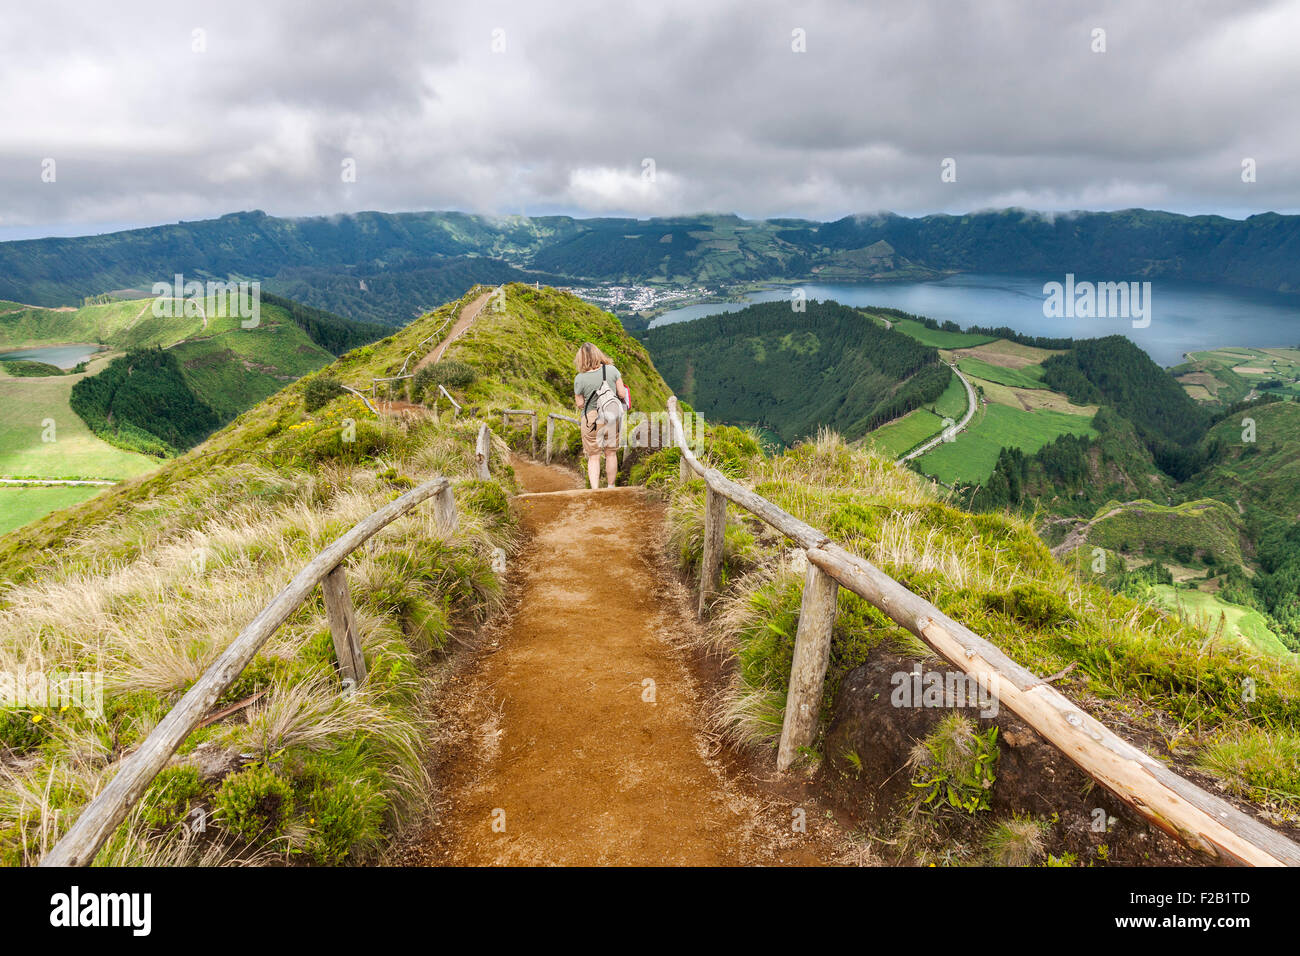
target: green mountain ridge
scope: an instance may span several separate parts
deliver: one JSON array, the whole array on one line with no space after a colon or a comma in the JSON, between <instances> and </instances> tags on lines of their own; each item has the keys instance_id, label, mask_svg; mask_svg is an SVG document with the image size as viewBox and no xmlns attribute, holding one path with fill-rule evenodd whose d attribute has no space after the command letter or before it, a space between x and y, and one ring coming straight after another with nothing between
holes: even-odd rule
<instances>
[{"instance_id":1,"label":"green mountain ridge","mask_svg":"<svg viewBox=\"0 0 1300 956\"><path fill-rule=\"evenodd\" d=\"M1290 293L1300 291L1300 217L1266 213L1242 220L1141 210L1044 215L1015 208L957 216L935 215L913 219L888 213L845 217L832 223L790 219L746 220L725 214L655 218L488 217L455 212L362 213L298 219L277 218L258 211L87 237L0 242L0 298L49 306L74 304L107 290L147 286L179 272L193 279L264 279L269 290L354 318L400 326L459 283L516 281L735 283L773 280L931 278L964 270L1018 274L1089 274L1128 278L1174 278Z\"/></svg>"}]
</instances>

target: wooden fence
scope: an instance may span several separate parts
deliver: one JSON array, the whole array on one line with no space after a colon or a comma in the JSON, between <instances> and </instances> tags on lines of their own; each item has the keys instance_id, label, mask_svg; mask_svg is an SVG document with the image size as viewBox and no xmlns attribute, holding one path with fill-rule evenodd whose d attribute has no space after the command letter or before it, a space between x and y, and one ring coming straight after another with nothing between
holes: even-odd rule
<instances>
[{"instance_id":1,"label":"wooden fence","mask_svg":"<svg viewBox=\"0 0 1300 956\"><path fill-rule=\"evenodd\" d=\"M126 760L103 791L84 809L74 824L41 861L40 866L87 866L191 731L195 729L277 629L296 611L319 583L342 679L358 686L367 674L342 561L387 525L426 500L433 499L438 523L449 534L458 524L451 482L443 476L426 482L372 513L317 554L236 638ZM487 476L486 425L481 426L479 438L479 475Z\"/></svg>"},{"instance_id":2,"label":"wooden fence","mask_svg":"<svg viewBox=\"0 0 1300 956\"><path fill-rule=\"evenodd\" d=\"M778 751L778 770L787 770L800 748L813 744L828 663L838 587L844 587L871 603L956 667L995 691L1000 701L1102 786L1153 824L1191 848L1220 862L1267 866L1300 866L1300 846L1223 800L1192 784L1101 724L1044 681L1003 654L1000 650L860 557L831 542L826 535L697 460L686 442L675 397L667 402L673 443L680 450L685 467L704 479L706 491L699 611L701 617L718 587L728 500L757 516L805 550L808 560L781 738Z\"/></svg>"}]
</instances>

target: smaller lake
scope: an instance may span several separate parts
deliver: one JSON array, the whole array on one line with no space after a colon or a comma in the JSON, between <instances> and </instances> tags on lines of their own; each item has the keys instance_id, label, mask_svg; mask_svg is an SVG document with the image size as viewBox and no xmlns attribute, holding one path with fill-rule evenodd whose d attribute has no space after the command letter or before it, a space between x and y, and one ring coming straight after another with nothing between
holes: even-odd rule
<instances>
[{"instance_id":1,"label":"smaller lake","mask_svg":"<svg viewBox=\"0 0 1300 956\"><path fill-rule=\"evenodd\" d=\"M23 360L41 362L66 370L71 369L80 363L88 360L103 349L100 345L89 345L71 344L66 345L35 347L11 351L0 352L0 361L12 361Z\"/></svg>"}]
</instances>

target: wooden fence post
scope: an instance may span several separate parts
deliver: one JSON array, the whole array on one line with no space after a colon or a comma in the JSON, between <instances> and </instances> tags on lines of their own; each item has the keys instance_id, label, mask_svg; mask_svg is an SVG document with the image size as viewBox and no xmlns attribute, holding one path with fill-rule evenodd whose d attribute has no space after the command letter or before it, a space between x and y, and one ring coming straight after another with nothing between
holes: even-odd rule
<instances>
[{"instance_id":1,"label":"wooden fence post","mask_svg":"<svg viewBox=\"0 0 1300 956\"><path fill-rule=\"evenodd\" d=\"M725 536L726 508L726 498L706 485L706 490L703 550L701 560L701 572L698 616L703 618L708 600L717 591Z\"/></svg>"},{"instance_id":2,"label":"wooden fence post","mask_svg":"<svg viewBox=\"0 0 1300 956\"><path fill-rule=\"evenodd\" d=\"M685 483L689 478L689 467L685 455L680 455L679 460L679 481Z\"/></svg>"},{"instance_id":3,"label":"wooden fence post","mask_svg":"<svg viewBox=\"0 0 1300 956\"><path fill-rule=\"evenodd\" d=\"M366 666L356 627L354 610L343 565L339 564L324 576L321 582L327 619L342 677L352 682L354 688L359 687L366 675Z\"/></svg>"},{"instance_id":4,"label":"wooden fence post","mask_svg":"<svg viewBox=\"0 0 1300 956\"><path fill-rule=\"evenodd\" d=\"M490 479L489 465L490 453L490 434L486 423L481 423L476 445L476 459L479 479L485 481Z\"/></svg>"},{"instance_id":5,"label":"wooden fence post","mask_svg":"<svg viewBox=\"0 0 1300 956\"><path fill-rule=\"evenodd\" d=\"M554 418L548 414L546 428L545 461L550 464L552 456L553 435L554 429Z\"/></svg>"},{"instance_id":6,"label":"wooden fence post","mask_svg":"<svg viewBox=\"0 0 1300 956\"><path fill-rule=\"evenodd\" d=\"M809 561L806 571L782 731L777 760L777 771L785 771L797 756L800 748L811 746L815 738L829 658L832 631L836 615L838 584L832 576Z\"/></svg>"},{"instance_id":7,"label":"wooden fence post","mask_svg":"<svg viewBox=\"0 0 1300 956\"><path fill-rule=\"evenodd\" d=\"M435 516L438 524L449 536L457 529L458 519L452 488L450 483L434 497Z\"/></svg>"},{"instance_id":8,"label":"wooden fence post","mask_svg":"<svg viewBox=\"0 0 1300 956\"><path fill-rule=\"evenodd\" d=\"M535 458L536 453L538 426L538 418L535 410L530 413L530 454Z\"/></svg>"}]
</instances>

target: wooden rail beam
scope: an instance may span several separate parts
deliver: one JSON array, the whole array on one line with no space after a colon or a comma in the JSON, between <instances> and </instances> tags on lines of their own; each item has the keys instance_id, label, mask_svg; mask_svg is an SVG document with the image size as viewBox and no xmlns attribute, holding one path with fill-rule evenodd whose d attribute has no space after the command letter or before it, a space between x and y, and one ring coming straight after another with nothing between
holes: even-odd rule
<instances>
[{"instance_id":1,"label":"wooden rail beam","mask_svg":"<svg viewBox=\"0 0 1300 956\"><path fill-rule=\"evenodd\" d=\"M206 715L281 624L295 612L311 590L341 565L345 557L383 528L419 504L450 487L447 477L439 477L424 483L372 513L317 554L240 633L121 766L107 786L84 809L74 824L40 862L41 866L87 866L187 736Z\"/></svg>"}]
</instances>

